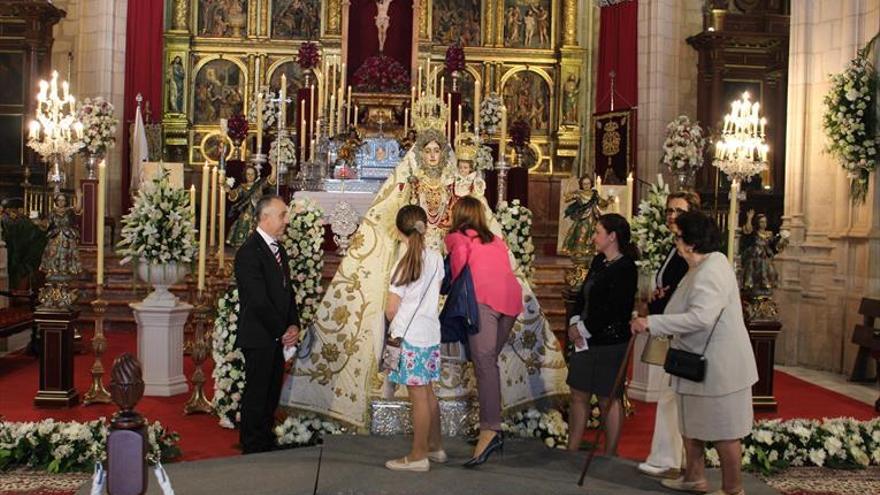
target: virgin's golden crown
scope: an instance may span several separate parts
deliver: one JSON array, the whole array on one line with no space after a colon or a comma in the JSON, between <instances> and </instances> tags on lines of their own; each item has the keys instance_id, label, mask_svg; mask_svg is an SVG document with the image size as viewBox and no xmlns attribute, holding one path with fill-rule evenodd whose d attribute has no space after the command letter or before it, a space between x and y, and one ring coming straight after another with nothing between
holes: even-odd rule
<instances>
[{"instance_id":1,"label":"virgin's golden crown","mask_svg":"<svg viewBox=\"0 0 880 495\"><path fill-rule=\"evenodd\" d=\"M480 144L478 136L468 130L464 130L456 136L454 146L457 160L474 161Z\"/></svg>"}]
</instances>

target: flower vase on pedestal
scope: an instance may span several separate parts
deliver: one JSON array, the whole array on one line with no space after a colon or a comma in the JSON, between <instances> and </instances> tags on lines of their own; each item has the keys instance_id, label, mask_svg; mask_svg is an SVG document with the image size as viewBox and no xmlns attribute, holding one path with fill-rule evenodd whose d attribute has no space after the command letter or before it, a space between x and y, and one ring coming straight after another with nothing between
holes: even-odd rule
<instances>
[{"instance_id":1,"label":"flower vase on pedestal","mask_svg":"<svg viewBox=\"0 0 880 495\"><path fill-rule=\"evenodd\" d=\"M86 170L86 179L91 180L97 180L96 169L98 164L102 158L102 156L95 154L93 155L88 155L85 162Z\"/></svg>"},{"instance_id":2,"label":"flower vase on pedestal","mask_svg":"<svg viewBox=\"0 0 880 495\"><path fill-rule=\"evenodd\" d=\"M673 185L673 189L675 192L680 191L693 191L695 184L695 172L690 169L686 170L683 170L671 172L674 178Z\"/></svg>"}]
</instances>

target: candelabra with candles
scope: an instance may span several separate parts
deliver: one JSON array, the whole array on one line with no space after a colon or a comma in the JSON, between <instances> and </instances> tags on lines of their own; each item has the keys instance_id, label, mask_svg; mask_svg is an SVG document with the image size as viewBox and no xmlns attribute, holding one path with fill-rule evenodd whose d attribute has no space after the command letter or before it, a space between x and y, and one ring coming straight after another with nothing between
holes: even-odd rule
<instances>
[{"instance_id":1,"label":"candelabra with candles","mask_svg":"<svg viewBox=\"0 0 880 495\"><path fill-rule=\"evenodd\" d=\"M59 93L58 71L53 71L51 81L40 80L35 119L30 124L28 146L38 153L47 164L51 167L47 174L47 181L53 188L56 193L60 192L66 181L66 175L63 166L71 157L82 148L83 125L76 117L75 98L69 91L68 81L61 81L61 93Z\"/></svg>"},{"instance_id":2,"label":"candelabra with candles","mask_svg":"<svg viewBox=\"0 0 880 495\"><path fill-rule=\"evenodd\" d=\"M742 181L750 181L752 177L766 169L769 147L765 141L766 118L760 117L760 102L751 102L749 92L745 92L740 100L732 102L730 114L725 115L721 139L715 143L715 155L713 163L717 168L726 174L731 181L730 196L730 208L728 220L728 258L733 263L735 251L736 231L738 223L738 210L739 194Z\"/></svg>"}]
</instances>

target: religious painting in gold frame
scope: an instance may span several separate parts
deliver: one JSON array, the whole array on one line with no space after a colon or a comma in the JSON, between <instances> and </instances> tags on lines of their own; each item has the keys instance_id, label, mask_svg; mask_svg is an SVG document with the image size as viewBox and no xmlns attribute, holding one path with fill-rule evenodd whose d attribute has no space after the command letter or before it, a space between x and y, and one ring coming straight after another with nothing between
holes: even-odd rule
<instances>
[{"instance_id":1,"label":"religious painting in gold frame","mask_svg":"<svg viewBox=\"0 0 880 495\"><path fill-rule=\"evenodd\" d=\"M205 37L232 38L242 38L248 35L248 0L198 0L197 9L197 35Z\"/></svg>"},{"instance_id":2,"label":"religious painting in gold frame","mask_svg":"<svg viewBox=\"0 0 880 495\"><path fill-rule=\"evenodd\" d=\"M448 45L458 42L463 46L481 46L481 26L482 4L481 0L433 0L432 25L433 41L442 45Z\"/></svg>"},{"instance_id":3,"label":"religious painting in gold frame","mask_svg":"<svg viewBox=\"0 0 880 495\"><path fill-rule=\"evenodd\" d=\"M594 145L594 168L596 175L602 177L603 184L614 185L625 184L626 178L633 169L635 148L634 142L636 122L635 115L635 110L628 110L599 114L595 114L592 119L591 132Z\"/></svg>"},{"instance_id":4,"label":"religious painting in gold frame","mask_svg":"<svg viewBox=\"0 0 880 495\"><path fill-rule=\"evenodd\" d=\"M529 125L532 132L545 134L549 132L551 119L550 115L551 91L549 82L539 73L533 70L518 70L503 79L502 95L508 114L508 124L520 120L525 120Z\"/></svg>"},{"instance_id":5,"label":"religious painting in gold frame","mask_svg":"<svg viewBox=\"0 0 880 495\"><path fill-rule=\"evenodd\" d=\"M552 47L553 35L552 0L504 0L504 46L514 48L548 49Z\"/></svg>"},{"instance_id":6,"label":"religious painting in gold frame","mask_svg":"<svg viewBox=\"0 0 880 495\"><path fill-rule=\"evenodd\" d=\"M194 82L193 99L193 124L217 124L220 119L229 119L233 114L242 113L244 106L245 78L241 67L233 61L218 58L207 62L198 69Z\"/></svg>"},{"instance_id":7,"label":"religious painting in gold frame","mask_svg":"<svg viewBox=\"0 0 880 495\"><path fill-rule=\"evenodd\" d=\"M320 34L321 4L320 0L272 0L271 6L272 38L286 40L310 40L317 39Z\"/></svg>"}]
</instances>

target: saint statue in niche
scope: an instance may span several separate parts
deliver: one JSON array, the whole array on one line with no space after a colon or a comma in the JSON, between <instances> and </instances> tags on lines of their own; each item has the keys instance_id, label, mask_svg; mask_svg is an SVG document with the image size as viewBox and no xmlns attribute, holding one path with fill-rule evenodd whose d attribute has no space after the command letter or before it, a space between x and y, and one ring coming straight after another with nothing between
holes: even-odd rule
<instances>
[{"instance_id":1,"label":"saint statue in niche","mask_svg":"<svg viewBox=\"0 0 880 495\"><path fill-rule=\"evenodd\" d=\"M168 89L168 104L169 108L172 112L183 113L183 99L185 79L185 70L180 55L174 57L168 69Z\"/></svg>"},{"instance_id":2,"label":"saint statue in niche","mask_svg":"<svg viewBox=\"0 0 880 495\"><path fill-rule=\"evenodd\" d=\"M579 92L579 79L576 78L574 74L570 74L563 86L563 124L578 124L578 107L577 103Z\"/></svg>"},{"instance_id":3,"label":"saint statue in niche","mask_svg":"<svg viewBox=\"0 0 880 495\"><path fill-rule=\"evenodd\" d=\"M381 54L384 50L384 45L386 40L387 30L390 24L390 18L388 14L388 10L393 0L376 0L377 6L377 14L375 17L375 21L378 32L379 51Z\"/></svg>"}]
</instances>

